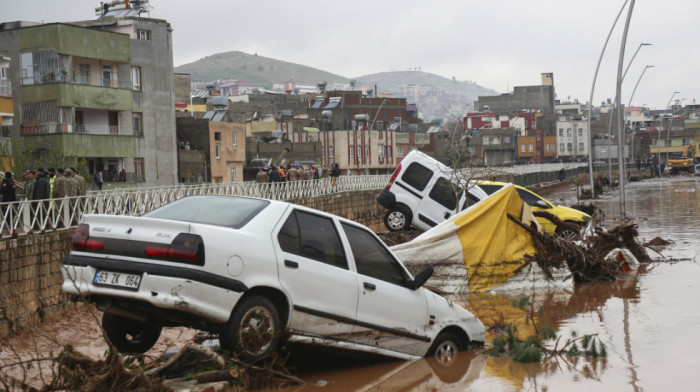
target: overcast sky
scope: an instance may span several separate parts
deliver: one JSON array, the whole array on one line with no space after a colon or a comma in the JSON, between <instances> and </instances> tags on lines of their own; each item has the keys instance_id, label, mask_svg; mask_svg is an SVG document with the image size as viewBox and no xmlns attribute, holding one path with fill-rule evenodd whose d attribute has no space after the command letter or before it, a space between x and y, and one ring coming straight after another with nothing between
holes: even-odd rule
<instances>
[{"instance_id":1,"label":"overcast sky","mask_svg":"<svg viewBox=\"0 0 700 392\"><path fill-rule=\"evenodd\" d=\"M174 61L176 66L192 62L212 54L236 50L310 66L347 77L387 71L416 69L463 81L469 80L502 93L512 91L513 86L539 85L541 72L553 72L557 99L588 102L596 65L608 33L625 0L492 0L416 1L358 0L349 1L309 0L151 0L151 17L168 20L173 28ZM693 0L635 1L626 47L624 68L642 42L653 43L640 49L623 83L622 102L627 105L631 94L646 65L655 65L646 71L634 96L633 106L665 107L673 94L685 104L700 100L700 43L696 38L700 2ZM94 18L98 0L0 0L0 21L64 22ZM620 46L627 9L619 19L603 59L593 100L595 104L614 96Z\"/></svg>"}]
</instances>

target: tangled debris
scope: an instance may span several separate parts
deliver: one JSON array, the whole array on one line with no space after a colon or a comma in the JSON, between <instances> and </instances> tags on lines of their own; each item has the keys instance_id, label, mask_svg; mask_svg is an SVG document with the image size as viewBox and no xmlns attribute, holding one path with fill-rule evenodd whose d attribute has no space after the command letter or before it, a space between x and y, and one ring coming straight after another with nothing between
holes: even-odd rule
<instances>
[{"instance_id":1,"label":"tangled debris","mask_svg":"<svg viewBox=\"0 0 700 392\"><path fill-rule=\"evenodd\" d=\"M601 216L603 215L603 211L592 203L581 203L573 205L572 204L571 208L578 210L587 214L591 216Z\"/></svg>"},{"instance_id":2,"label":"tangled debris","mask_svg":"<svg viewBox=\"0 0 700 392\"><path fill-rule=\"evenodd\" d=\"M672 241L665 240L659 237L656 237L646 243L645 245L648 246L658 247L667 246L673 243Z\"/></svg>"},{"instance_id":3,"label":"tangled debris","mask_svg":"<svg viewBox=\"0 0 700 392\"><path fill-rule=\"evenodd\" d=\"M637 240L638 233L636 224L627 222L608 231L600 228L595 228L595 234L586 237L580 241L570 241L541 233L534 229L521 224L531 235L534 241L536 252L535 256L526 256L526 260L537 263L550 279L552 275L552 270L564 267L564 262L573 275L574 281L578 283L616 280L620 274L620 269L616 260L606 260L605 256L615 248L626 248L635 256L640 263L647 263L651 260L645 249ZM518 220L510 216L508 217L520 224Z\"/></svg>"}]
</instances>

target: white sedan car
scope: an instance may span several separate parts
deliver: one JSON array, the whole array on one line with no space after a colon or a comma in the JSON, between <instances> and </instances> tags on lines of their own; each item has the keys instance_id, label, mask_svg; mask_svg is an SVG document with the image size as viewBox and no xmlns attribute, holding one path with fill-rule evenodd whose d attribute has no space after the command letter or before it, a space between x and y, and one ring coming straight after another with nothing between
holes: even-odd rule
<instances>
[{"instance_id":1,"label":"white sedan car","mask_svg":"<svg viewBox=\"0 0 700 392\"><path fill-rule=\"evenodd\" d=\"M192 196L178 200L139 217L104 215L85 215L72 240L72 252L64 261L64 292L85 296L104 312L102 323L112 344L122 352L140 353L149 350L158 340L162 326L187 326L219 334L221 347L248 361L259 359L275 351L283 334L292 340L372 352L402 358L437 355L448 360L454 351L466 349L469 343L483 343L485 330L483 324L468 311L439 295L421 287L432 273L432 267L413 277L374 233L358 223L316 210L284 202L234 196Z\"/></svg>"}]
</instances>

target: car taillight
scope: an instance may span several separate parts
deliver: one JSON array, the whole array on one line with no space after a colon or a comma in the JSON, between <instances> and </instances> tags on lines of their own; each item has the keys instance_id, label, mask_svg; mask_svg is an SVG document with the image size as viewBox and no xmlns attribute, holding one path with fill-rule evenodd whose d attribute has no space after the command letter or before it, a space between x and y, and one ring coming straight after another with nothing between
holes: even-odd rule
<instances>
[{"instance_id":1,"label":"car taillight","mask_svg":"<svg viewBox=\"0 0 700 392\"><path fill-rule=\"evenodd\" d=\"M167 259L178 262L188 262L199 265L204 265L204 249L202 240L200 236L191 234L180 233L169 246L150 246L145 248L145 254L151 257Z\"/></svg>"},{"instance_id":2,"label":"car taillight","mask_svg":"<svg viewBox=\"0 0 700 392\"><path fill-rule=\"evenodd\" d=\"M93 240L89 239L89 225L85 224L80 224L76 230L72 238L71 242L73 250L104 250L104 241L98 240Z\"/></svg>"},{"instance_id":3,"label":"car taillight","mask_svg":"<svg viewBox=\"0 0 700 392\"><path fill-rule=\"evenodd\" d=\"M389 184L385 187L385 189L389 190L391 186L394 182L396 178L401 170L401 164L399 164L393 173L389 180Z\"/></svg>"}]
</instances>

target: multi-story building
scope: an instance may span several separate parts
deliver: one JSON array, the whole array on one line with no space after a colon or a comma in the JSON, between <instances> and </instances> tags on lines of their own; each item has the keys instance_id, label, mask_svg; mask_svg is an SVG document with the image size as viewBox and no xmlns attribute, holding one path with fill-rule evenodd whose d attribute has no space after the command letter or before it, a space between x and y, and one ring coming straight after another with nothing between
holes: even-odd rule
<instances>
[{"instance_id":1,"label":"multi-story building","mask_svg":"<svg viewBox=\"0 0 700 392\"><path fill-rule=\"evenodd\" d=\"M326 131L319 132L323 148L322 156L324 165L328 165L336 163L340 165L343 174L359 174L367 171L371 174L384 174L392 171L397 166L395 132L390 130L370 130L363 126L359 126L355 129L348 130Z\"/></svg>"},{"instance_id":2,"label":"multi-story building","mask_svg":"<svg viewBox=\"0 0 700 392\"><path fill-rule=\"evenodd\" d=\"M0 51L10 55L9 78L12 82L15 120L10 128L10 136L33 146L39 157L50 150L58 150L64 155L86 159L90 173L104 169L107 182L122 169L126 171L128 180L143 182L147 185L173 185L177 180L176 148L171 26L163 20L141 18L137 7L115 16L108 14L96 20L82 22L41 24L22 22L0 24Z\"/></svg>"},{"instance_id":3,"label":"multi-story building","mask_svg":"<svg viewBox=\"0 0 700 392\"><path fill-rule=\"evenodd\" d=\"M488 110L495 113L502 114L512 114L528 110L538 111L546 113L553 113L555 108L555 92L553 82L553 74L549 73L541 74L542 80L542 84L533 86L515 86L512 93L493 96L479 96L477 101L474 105L474 110L481 111Z\"/></svg>"},{"instance_id":4,"label":"multi-story building","mask_svg":"<svg viewBox=\"0 0 700 392\"><path fill-rule=\"evenodd\" d=\"M562 115L556 123L557 134L556 135L558 148L557 153L558 158L566 160L576 160L586 158L589 153L589 134L587 121L573 117L569 118Z\"/></svg>"},{"instance_id":5,"label":"multi-story building","mask_svg":"<svg viewBox=\"0 0 700 392\"><path fill-rule=\"evenodd\" d=\"M517 139L517 151L518 161L523 162L527 162L540 163L550 161L556 158L557 154L556 147L557 140L556 136L547 136L541 128L534 131L534 135L520 136Z\"/></svg>"}]
</instances>

